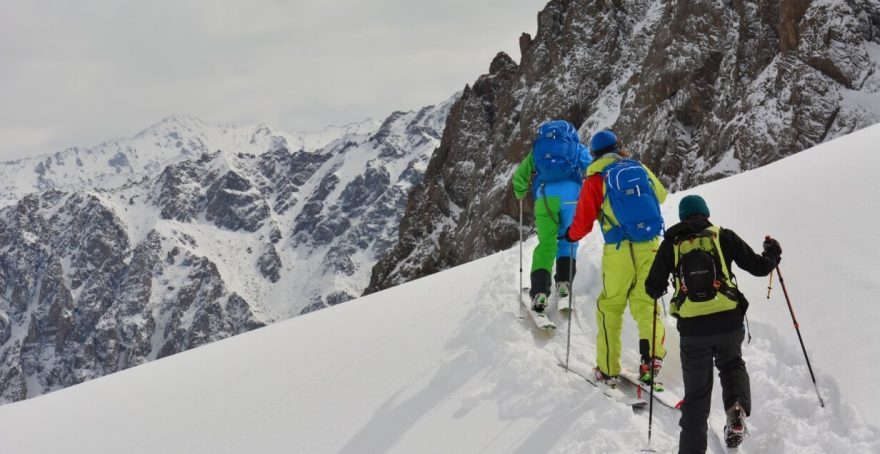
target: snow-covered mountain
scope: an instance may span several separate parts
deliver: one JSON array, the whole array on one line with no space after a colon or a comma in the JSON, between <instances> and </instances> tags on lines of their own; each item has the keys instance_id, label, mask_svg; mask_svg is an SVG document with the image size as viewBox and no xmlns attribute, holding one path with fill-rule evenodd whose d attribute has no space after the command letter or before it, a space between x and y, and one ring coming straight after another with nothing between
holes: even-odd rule
<instances>
[{"instance_id":1,"label":"snow-covered mountain","mask_svg":"<svg viewBox=\"0 0 880 454\"><path fill-rule=\"evenodd\" d=\"M553 338L535 332L528 321L518 320L519 250L515 248L336 307L296 318L38 398L0 407L0 439L5 452L132 453L364 453L604 453L636 452L647 445L648 413L634 413L556 365L566 346L566 320L552 313L560 328ZM880 157L872 146L880 140L880 126L874 126L755 170L671 195L662 208L669 223L677 221L677 203L683 195L698 193L708 201L714 223L733 229L755 248L769 232L782 242L781 268L827 408L820 409L778 281L767 300L767 280L738 272L738 282L751 301L749 313L752 341L743 347L753 391L753 412L749 422L750 434L740 453L880 453L880 395L871 391L878 371L874 353L878 310L871 302L880 290L880 246L871 240L879 216L871 189ZM587 359L595 346L595 298L600 290L601 236L590 234L579 251L571 341L573 359ZM676 411L655 406L652 446L659 452L675 452L678 430ZM682 390L676 331L670 328L666 342L670 349L662 375L668 389ZM624 325L624 361L632 365L637 361L636 327L629 320ZM720 431L724 416L717 381L710 419L712 432ZM839 172L827 172L827 162L856 163ZM710 453L727 452L710 436ZM526 252L536 244L530 237Z\"/></svg>"},{"instance_id":2,"label":"snow-covered mountain","mask_svg":"<svg viewBox=\"0 0 880 454\"><path fill-rule=\"evenodd\" d=\"M500 53L474 85L439 106L311 134L285 134L264 126L241 127L208 125L191 117L171 117L132 138L0 165L0 282L0 401L16 400L79 382L299 314L336 304L358 296L368 281L370 293L508 248L518 238L517 211L509 185L513 168L526 153L536 125L549 118L566 118L579 125L583 138L603 126L613 126L630 150L649 164L675 190L761 166L877 121L880 116L878 63L880 6L875 2L736 2L644 0L623 3L552 0L538 16L538 34L521 36L521 63Z\"/></svg>"},{"instance_id":3,"label":"snow-covered mountain","mask_svg":"<svg viewBox=\"0 0 880 454\"><path fill-rule=\"evenodd\" d=\"M253 154L261 154L267 151L284 148L293 151L315 151L344 136L369 134L379 127L380 123L372 120L339 127L332 126L318 132L291 134L278 131L266 125L239 126L233 125L211 125L191 116L178 115L169 117L129 138L112 140L88 149L74 147L52 154L0 163L0 206L12 205L29 193L53 189L68 192L103 188L108 189L155 176L170 164L189 159L197 159L201 154L222 150Z\"/></svg>"},{"instance_id":4,"label":"snow-covered mountain","mask_svg":"<svg viewBox=\"0 0 880 454\"><path fill-rule=\"evenodd\" d=\"M520 42L522 57L518 64L503 53L494 58L487 73L465 90L445 125L441 147L433 156L423 184L414 191L402 222L399 240L374 269L369 290L376 291L505 249L517 241L518 207L509 184L513 169L529 151L537 126L548 119L563 118L578 126L584 141L601 128L613 126L627 149L648 164L669 188L677 190L760 166L880 121L880 3L873 1L817 1L725 2L714 0L645 0L623 1L551 0L539 14L537 36L522 35Z\"/></svg>"},{"instance_id":5,"label":"snow-covered mountain","mask_svg":"<svg viewBox=\"0 0 880 454\"><path fill-rule=\"evenodd\" d=\"M396 112L382 122L366 122L309 135L287 135L265 127L212 126L190 117L169 118L130 139L109 142L89 150L72 149L54 155L0 165L0 174L9 183L2 197L13 198L37 188L0 212L0 403L19 400L64 387L354 298L367 285L371 266L394 241L409 189L420 181L453 99L413 112Z\"/></svg>"}]
</instances>

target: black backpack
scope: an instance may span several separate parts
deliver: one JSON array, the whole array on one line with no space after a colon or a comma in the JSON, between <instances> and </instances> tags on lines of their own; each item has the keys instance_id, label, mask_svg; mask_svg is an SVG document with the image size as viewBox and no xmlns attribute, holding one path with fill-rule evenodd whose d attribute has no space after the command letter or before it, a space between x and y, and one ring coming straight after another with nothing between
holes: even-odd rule
<instances>
[{"instance_id":1,"label":"black backpack","mask_svg":"<svg viewBox=\"0 0 880 454\"><path fill-rule=\"evenodd\" d=\"M682 299L687 298L694 302L704 302L714 299L718 292L727 287L727 280L723 273L726 267L721 264L722 256L716 232L707 229L700 232L677 236L674 242L674 248L676 256L675 277L679 284L677 290Z\"/></svg>"}]
</instances>

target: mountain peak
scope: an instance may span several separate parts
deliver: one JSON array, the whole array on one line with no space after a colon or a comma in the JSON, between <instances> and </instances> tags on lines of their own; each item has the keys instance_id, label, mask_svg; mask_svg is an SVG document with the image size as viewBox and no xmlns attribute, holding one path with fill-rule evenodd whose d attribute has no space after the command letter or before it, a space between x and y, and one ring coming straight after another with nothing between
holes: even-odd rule
<instances>
[{"instance_id":1,"label":"mountain peak","mask_svg":"<svg viewBox=\"0 0 880 454\"><path fill-rule=\"evenodd\" d=\"M151 134L155 135L168 132L189 131L205 129L208 125L203 121L197 117L187 114L176 114L164 117L158 122L146 128L135 135L136 138Z\"/></svg>"}]
</instances>

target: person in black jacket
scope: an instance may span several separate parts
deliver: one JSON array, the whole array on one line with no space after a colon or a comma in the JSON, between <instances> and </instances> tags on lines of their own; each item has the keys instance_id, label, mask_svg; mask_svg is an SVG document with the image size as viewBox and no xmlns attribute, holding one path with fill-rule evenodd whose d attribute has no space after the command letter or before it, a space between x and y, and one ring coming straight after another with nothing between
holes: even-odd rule
<instances>
[{"instance_id":1,"label":"person in black jacket","mask_svg":"<svg viewBox=\"0 0 880 454\"><path fill-rule=\"evenodd\" d=\"M755 276L767 276L781 260L781 247L777 241L769 238L764 242L764 252L759 256L732 230L713 226L708 218L710 213L707 204L699 195L689 195L682 199L679 206L680 222L667 230L645 283L646 293L656 300L667 292L668 279L672 274L675 291L670 306L670 313L677 318L677 328L680 334L680 352L685 393L681 410L679 453L704 453L707 448L707 432L713 382L713 361L719 372L725 409L728 417L724 434L729 447L739 446L746 434L745 419L751 412L749 377L742 357L741 344L744 338L744 317L748 302L737 288L731 268L731 263Z\"/></svg>"}]
</instances>

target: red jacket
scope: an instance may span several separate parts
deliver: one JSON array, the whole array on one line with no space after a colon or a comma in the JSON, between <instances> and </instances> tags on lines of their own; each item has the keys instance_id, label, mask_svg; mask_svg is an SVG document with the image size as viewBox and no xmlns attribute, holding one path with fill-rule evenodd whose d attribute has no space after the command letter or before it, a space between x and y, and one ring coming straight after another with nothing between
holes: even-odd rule
<instances>
[{"instance_id":1,"label":"red jacket","mask_svg":"<svg viewBox=\"0 0 880 454\"><path fill-rule=\"evenodd\" d=\"M568 232L568 238L573 241L577 241L591 232L594 222L597 218L604 200L604 181L602 173L596 173L588 177L582 186L573 222Z\"/></svg>"}]
</instances>

